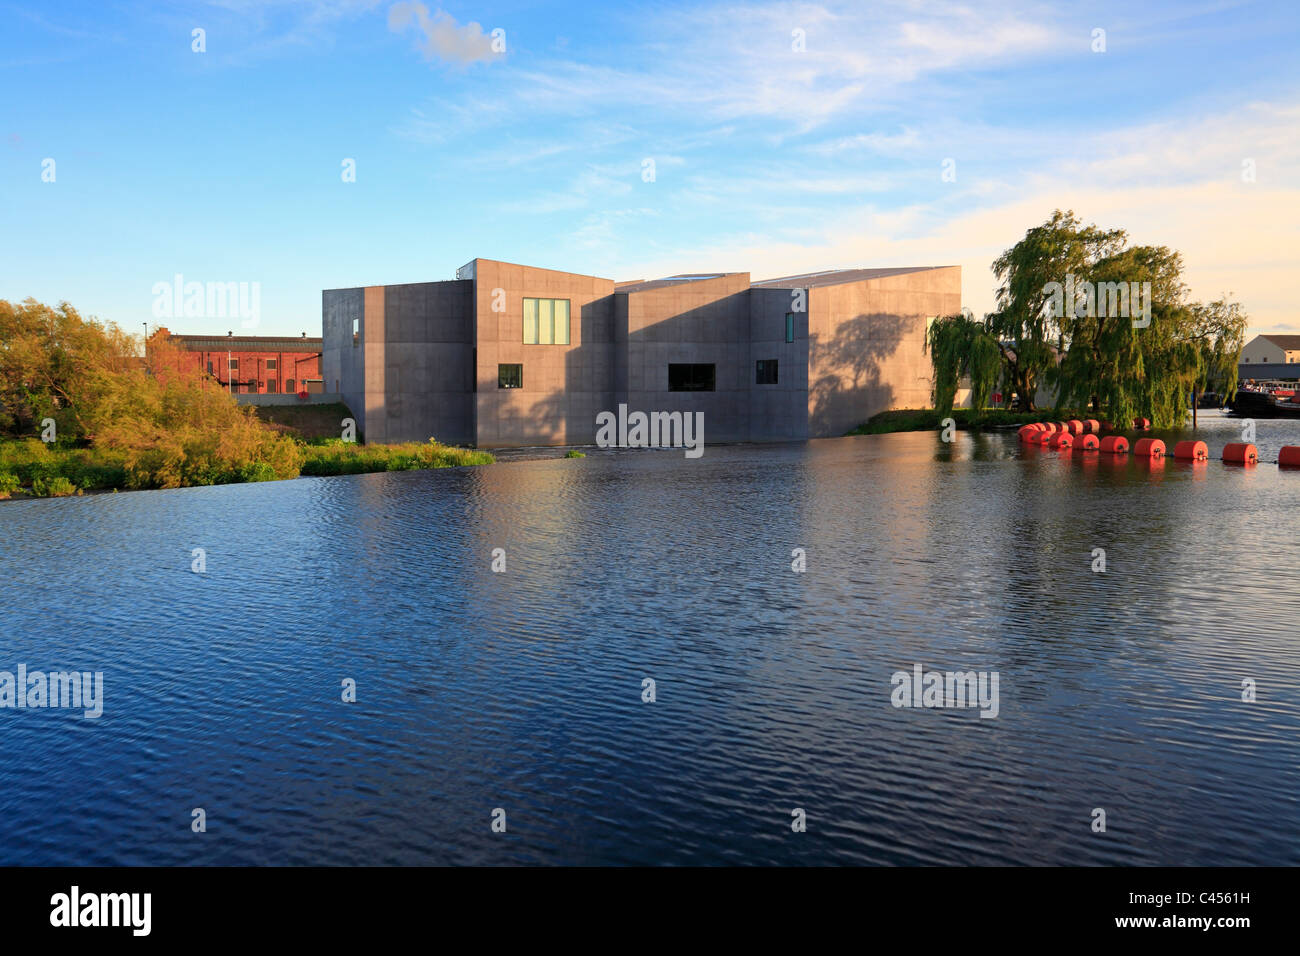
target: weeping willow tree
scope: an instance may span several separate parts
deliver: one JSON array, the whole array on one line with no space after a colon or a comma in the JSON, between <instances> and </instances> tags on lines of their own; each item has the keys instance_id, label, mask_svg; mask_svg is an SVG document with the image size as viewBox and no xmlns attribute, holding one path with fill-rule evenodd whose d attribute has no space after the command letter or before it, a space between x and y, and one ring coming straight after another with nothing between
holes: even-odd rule
<instances>
[{"instance_id":1,"label":"weeping willow tree","mask_svg":"<svg viewBox=\"0 0 1300 956\"><path fill-rule=\"evenodd\" d=\"M1060 321L1063 360L1050 377L1058 390L1058 406L1092 407L1115 422L1127 422L1139 416L1150 418L1155 427L1179 427L1185 424L1190 406L1210 381L1223 381L1227 387L1236 388L1236 365L1244 337L1246 317L1239 305L1222 300L1208 305L1187 302L1180 255L1166 247L1136 246L1115 252L1096 262L1077 285L1079 299L1065 304Z\"/></svg>"},{"instance_id":2,"label":"weeping willow tree","mask_svg":"<svg viewBox=\"0 0 1300 956\"><path fill-rule=\"evenodd\" d=\"M1001 377L1003 370L1003 357L997 341L982 322L962 314L939 317L930 325L926 340L934 371L932 398L934 407L942 417L951 413L961 379L969 376L972 392L972 407L977 417L985 408L986 400Z\"/></svg>"}]
</instances>

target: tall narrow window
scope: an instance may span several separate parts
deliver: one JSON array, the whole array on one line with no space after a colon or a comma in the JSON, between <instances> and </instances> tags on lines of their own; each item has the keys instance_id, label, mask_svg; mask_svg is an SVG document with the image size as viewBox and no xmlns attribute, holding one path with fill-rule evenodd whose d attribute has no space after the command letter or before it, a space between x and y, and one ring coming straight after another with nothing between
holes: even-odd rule
<instances>
[{"instance_id":1,"label":"tall narrow window","mask_svg":"<svg viewBox=\"0 0 1300 956\"><path fill-rule=\"evenodd\" d=\"M277 380L273 378L267 380L267 393L276 393L277 385Z\"/></svg>"},{"instance_id":2,"label":"tall narrow window","mask_svg":"<svg viewBox=\"0 0 1300 956\"><path fill-rule=\"evenodd\" d=\"M525 298L523 302L524 314L524 335L523 340L524 344L538 344L538 300L534 298Z\"/></svg>"},{"instance_id":3,"label":"tall narrow window","mask_svg":"<svg viewBox=\"0 0 1300 956\"><path fill-rule=\"evenodd\" d=\"M502 389L515 389L522 388L522 364L499 364L499 376L498 387Z\"/></svg>"},{"instance_id":4,"label":"tall narrow window","mask_svg":"<svg viewBox=\"0 0 1300 956\"><path fill-rule=\"evenodd\" d=\"M523 303L523 343L549 345L553 344L564 345L570 344L570 302L566 299L552 299L524 298Z\"/></svg>"},{"instance_id":5,"label":"tall narrow window","mask_svg":"<svg viewBox=\"0 0 1300 956\"><path fill-rule=\"evenodd\" d=\"M795 313L787 313L785 317L785 341L791 344L794 340L795 318Z\"/></svg>"},{"instance_id":6,"label":"tall narrow window","mask_svg":"<svg viewBox=\"0 0 1300 956\"><path fill-rule=\"evenodd\" d=\"M359 329L360 327L359 318L354 318L352 321L352 330L353 346L356 347L359 342Z\"/></svg>"}]
</instances>

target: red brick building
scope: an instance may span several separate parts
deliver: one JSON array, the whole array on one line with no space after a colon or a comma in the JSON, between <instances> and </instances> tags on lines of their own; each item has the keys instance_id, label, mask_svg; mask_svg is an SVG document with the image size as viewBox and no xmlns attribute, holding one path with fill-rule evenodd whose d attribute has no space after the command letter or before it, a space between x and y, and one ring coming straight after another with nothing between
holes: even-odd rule
<instances>
[{"instance_id":1,"label":"red brick building","mask_svg":"<svg viewBox=\"0 0 1300 956\"><path fill-rule=\"evenodd\" d=\"M171 343L183 350L185 362L213 377L223 386L238 394L262 393L267 394L304 392L315 393L324 391L321 375L321 337L302 337L173 335L160 328L159 333L167 336Z\"/></svg>"}]
</instances>

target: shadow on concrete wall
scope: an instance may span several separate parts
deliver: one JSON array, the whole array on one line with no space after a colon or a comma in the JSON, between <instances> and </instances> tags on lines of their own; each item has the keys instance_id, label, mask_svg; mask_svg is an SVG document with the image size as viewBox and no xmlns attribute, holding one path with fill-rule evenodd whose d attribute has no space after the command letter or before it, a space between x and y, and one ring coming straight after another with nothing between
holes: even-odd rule
<instances>
[{"instance_id":1,"label":"shadow on concrete wall","mask_svg":"<svg viewBox=\"0 0 1300 956\"><path fill-rule=\"evenodd\" d=\"M812 437L833 437L843 435L881 410L891 407L895 399L894 388L884 381L883 367L895 352L915 319L895 314L862 314L840 323L833 337L823 341L821 336L810 336L809 431Z\"/></svg>"}]
</instances>

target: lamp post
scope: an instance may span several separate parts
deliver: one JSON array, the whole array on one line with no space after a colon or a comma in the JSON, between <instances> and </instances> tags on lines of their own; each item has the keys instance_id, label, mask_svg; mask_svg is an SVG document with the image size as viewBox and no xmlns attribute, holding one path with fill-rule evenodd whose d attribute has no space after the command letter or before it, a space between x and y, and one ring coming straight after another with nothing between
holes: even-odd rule
<instances>
[{"instance_id":1,"label":"lamp post","mask_svg":"<svg viewBox=\"0 0 1300 956\"><path fill-rule=\"evenodd\" d=\"M228 330L228 354L227 367L228 389L228 394L233 395L233 381L231 373L231 349L233 338L233 331Z\"/></svg>"}]
</instances>

